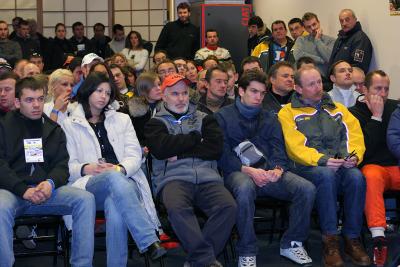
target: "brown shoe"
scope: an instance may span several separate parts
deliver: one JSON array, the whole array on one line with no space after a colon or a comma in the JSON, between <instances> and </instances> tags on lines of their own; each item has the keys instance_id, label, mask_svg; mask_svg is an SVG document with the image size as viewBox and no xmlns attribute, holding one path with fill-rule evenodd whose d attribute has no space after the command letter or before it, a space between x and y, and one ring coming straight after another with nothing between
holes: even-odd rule
<instances>
[{"instance_id":1,"label":"brown shoe","mask_svg":"<svg viewBox=\"0 0 400 267\"><path fill-rule=\"evenodd\" d=\"M322 236L323 246L323 261L325 266L328 267L343 267L344 263L340 254L339 245L339 239L337 235L324 235Z\"/></svg>"},{"instance_id":2,"label":"brown shoe","mask_svg":"<svg viewBox=\"0 0 400 267\"><path fill-rule=\"evenodd\" d=\"M368 266L372 263L370 259L358 238L353 239L346 237L344 237L345 243L345 254L349 256L350 257L353 264L361 266Z\"/></svg>"}]
</instances>

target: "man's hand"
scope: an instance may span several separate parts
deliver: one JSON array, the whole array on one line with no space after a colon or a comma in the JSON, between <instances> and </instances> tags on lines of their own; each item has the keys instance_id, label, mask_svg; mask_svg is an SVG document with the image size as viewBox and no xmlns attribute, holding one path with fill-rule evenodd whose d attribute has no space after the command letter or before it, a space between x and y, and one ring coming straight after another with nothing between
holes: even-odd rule
<instances>
[{"instance_id":1,"label":"man's hand","mask_svg":"<svg viewBox=\"0 0 400 267\"><path fill-rule=\"evenodd\" d=\"M341 159L329 158L327 162L327 167L334 170L335 171L336 171L344 164L345 160L343 159Z\"/></svg>"},{"instance_id":2,"label":"man's hand","mask_svg":"<svg viewBox=\"0 0 400 267\"><path fill-rule=\"evenodd\" d=\"M343 167L348 168L352 168L356 166L358 162L358 158L355 156L352 157L348 159L343 163Z\"/></svg>"},{"instance_id":3,"label":"man's hand","mask_svg":"<svg viewBox=\"0 0 400 267\"><path fill-rule=\"evenodd\" d=\"M315 39L319 39L318 40L321 38L323 30L322 32L322 28L319 28L316 32Z\"/></svg>"},{"instance_id":4,"label":"man's hand","mask_svg":"<svg viewBox=\"0 0 400 267\"><path fill-rule=\"evenodd\" d=\"M283 173L284 172L280 169L272 169L274 170L270 170L266 171L267 174L269 178L270 183L271 182L277 182L281 177Z\"/></svg>"},{"instance_id":5,"label":"man's hand","mask_svg":"<svg viewBox=\"0 0 400 267\"><path fill-rule=\"evenodd\" d=\"M242 172L243 172L251 177L256 185L260 187L265 186L269 181L269 176L270 176L265 170L251 167L243 166L242 167Z\"/></svg>"},{"instance_id":6,"label":"man's hand","mask_svg":"<svg viewBox=\"0 0 400 267\"><path fill-rule=\"evenodd\" d=\"M47 199L45 195L41 190L36 187L32 188L30 188L26 190L23 196L24 199L29 201L35 204L40 204L45 201Z\"/></svg>"},{"instance_id":7,"label":"man's hand","mask_svg":"<svg viewBox=\"0 0 400 267\"><path fill-rule=\"evenodd\" d=\"M382 97L378 95L370 95L368 99L364 100L372 114L372 116L379 118L382 118L382 116L384 109L384 102Z\"/></svg>"},{"instance_id":8,"label":"man's hand","mask_svg":"<svg viewBox=\"0 0 400 267\"><path fill-rule=\"evenodd\" d=\"M45 200L49 199L51 197L52 193L52 188L53 190L51 183L47 181L44 181L40 183L36 186L36 189L40 190L44 195L46 199Z\"/></svg>"},{"instance_id":9,"label":"man's hand","mask_svg":"<svg viewBox=\"0 0 400 267\"><path fill-rule=\"evenodd\" d=\"M25 192L23 196L23 200L24 199L31 202L35 204L39 204L41 203L41 199L40 198L36 193L36 188L28 188Z\"/></svg>"}]
</instances>

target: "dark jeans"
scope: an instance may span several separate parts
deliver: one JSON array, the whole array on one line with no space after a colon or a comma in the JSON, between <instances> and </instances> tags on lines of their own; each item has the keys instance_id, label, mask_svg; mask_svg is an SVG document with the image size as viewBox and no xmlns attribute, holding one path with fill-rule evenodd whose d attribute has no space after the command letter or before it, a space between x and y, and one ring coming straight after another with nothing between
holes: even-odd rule
<instances>
[{"instance_id":1,"label":"dark jeans","mask_svg":"<svg viewBox=\"0 0 400 267\"><path fill-rule=\"evenodd\" d=\"M231 233L232 228L235 222L236 210L236 204L234 200L222 183L213 183L195 184L183 181L177 180L169 182L165 185L161 192L161 200L167 209L169 221L170 221L174 231L188 254L187 260L195 267L208 265L216 260L216 256L222 251ZM208 218L202 230L200 227L194 211L194 206L200 209Z\"/></svg>"},{"instance_id":2,"label":"dark jeans","mask_svg":"<svg viewBox=\"0 0 400 267\"><path fill-rule=\"evenodd\" d=\"M311 181L317 188L316 201L316 205L319 215L321 229L323 234L335 235L338 234L337 227L337 195L342 194L344 198L344 218L345 216L344 226L342 231L344 235L350 238L356 238L360 236L363 220L363 213L365 205L366 182L360 170L356 168L341 168L336 171L324 166L311 167L309 166L297 166L295 172L305 178Z\"/></svg>"},{"instance_id":3,"label":"dark jeans","mask_svg":"<svg viewBox=\"0 0 400 267\"><path fill-rule=\"evenodd\" d=\"M237 249L239 256L253 256L257 254L258 250L256 237L253 222L255 210L255 206L254 202L257 196L266 196L273 197L278 199L291 201L289 213L289 228L284 234L281 240L281 248L289 248L291 241L298 241L302 242L307 239L310 225L310 214L313 207L315 192L315 188L312 183L290 172L285 172L281 178L275 183L269 183L262 187L258 187L248 175L241 172L234 172L225 178L225 186L231 191L237 202L238 208L236 223L240 238L237 244Z\"/></svg>"}]
</instances>

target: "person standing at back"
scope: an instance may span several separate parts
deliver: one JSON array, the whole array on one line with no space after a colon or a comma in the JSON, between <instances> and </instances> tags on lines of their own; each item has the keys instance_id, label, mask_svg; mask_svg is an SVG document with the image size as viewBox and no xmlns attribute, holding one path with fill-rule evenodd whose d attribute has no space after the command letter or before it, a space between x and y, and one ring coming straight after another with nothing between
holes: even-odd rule
<instances>
[{"instance_id":1,"label":"person standing at back","mask_svg":"<svg viewBox=\"0 0 400 267\"><path fill-rule=\"evenodd\" d=\"M155 51L162 50L167 51L169 57L172 58L182 57L186 59L193 59L195 53L199 48L200 42L199 38L200 34L198 28L190 22L190 7L188 3L184 2L185 3L181 3L177 6L178 20L171 22L167 23L162 30L160 34L155 47Z\"/></svg>"}]
</instances>

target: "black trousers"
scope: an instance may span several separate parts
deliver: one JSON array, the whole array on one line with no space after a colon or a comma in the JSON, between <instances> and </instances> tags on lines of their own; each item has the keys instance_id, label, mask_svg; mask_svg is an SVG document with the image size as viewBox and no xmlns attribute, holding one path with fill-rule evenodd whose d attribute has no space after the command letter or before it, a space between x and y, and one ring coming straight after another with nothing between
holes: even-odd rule
<instances>
[{"instance_id":1,"label":"black trousers","mask_svg":"<svg viewBox=\"0 0 400 267\"><path fill-rule=\"evenodd\" d=\"M188 260L192 266L196 267L200 266L203 267L215 261L218 254L221 253L231 233L232 228L235 222L236 210L236 203L232 196L222 183L213 183L195 184L188 182L177 180L165 185L161 193L161 200L166 208L168 213L168 218L183 247L188 254ZM201 229L193 208L198 207L208 218L202 229Z\"/></svg>"}]
</instances>

